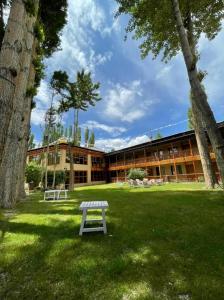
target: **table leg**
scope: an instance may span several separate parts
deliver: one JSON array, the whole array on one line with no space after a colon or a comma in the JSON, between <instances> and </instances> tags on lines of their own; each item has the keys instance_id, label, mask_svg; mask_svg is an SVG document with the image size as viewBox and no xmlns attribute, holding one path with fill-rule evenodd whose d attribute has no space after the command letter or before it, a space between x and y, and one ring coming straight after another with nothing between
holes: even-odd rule
<instances>
[{"instance_id":1,"label":"table leg","mask_svg":"<svg viewBox=\"0 0 224 300\"><path fill-rule=\"evenodd\" d=\"M87 211L85 208L83 211L82 220L80 228L79 234L81 237L83 233L83 229L85 224L86 219Z\"/></svg>"},{"instance_id":2,"label":"table leg","mask_svg":"<svg viewBox=\"0 0 224 300\"><path fill-rule=\"evenodd\" d=\"M105 213L105 209L102 209L102 221L104 234L108 233L107 232L106 222Z\"/></svg>"}]
</instances>

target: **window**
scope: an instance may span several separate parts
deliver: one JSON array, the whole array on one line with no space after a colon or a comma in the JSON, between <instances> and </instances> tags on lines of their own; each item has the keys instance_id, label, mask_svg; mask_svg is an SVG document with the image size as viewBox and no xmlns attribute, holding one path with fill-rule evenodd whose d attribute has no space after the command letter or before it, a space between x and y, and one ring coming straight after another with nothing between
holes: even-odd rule
<instances>
[{"instance_id":1,"label":"window","mask_svg":"<svg viewBox=\"0 0 224 300\"><path fill-rule=\"evenodd\" d=\"M161 166L161 175L166 175L166 170L164 166Z\"/></svg>"},{"instance_id":2,"label":"window","mask_svg":"<svg viewBox=\"0 0 224 300\"><path fill-rule=\"evenodd\" d=\"M99 157L93 157L92 155L91 159L92 163L92 166L101 167L103 166L103 158Z\"/></svg>"},{"instance_id":3,"label":"window","mask_svg":"<svg viewBox=\"0 0 224 300\"><path fill-rule=\"evenodd\" d=\"M174 175L175 171L174 173L174 168L171 164L171 175Z\"/></svg>"},{"instance_id":4,"label":"window","mask_svg":"<svg viewBox=\"0 0 224 300\"><path fill-rule=\"evenodd\" d=\"M159 167L156 167L156 176L160 176L160 172Z\"/></svg>"},{"instance_id":5,"label":"window","mask_svg":"<svg viewBox=\"0 0 224 300\"><path fill-rule=\"evenodd\" d=\"M104 173L105 172L99 171L92 171L91 174L91 181L103 181L105 180Z\"/></svg>"},{"instance_id":6,"label":"window","mask_svg":"<svg viewBox=\"0 0 224 300\"><path fill-rule=\"evenodd\" d=\"M87 171L75 171L74 174L74 183L87 183Z\"/></svg>"},{"instance_id":7,"label":"window","mask_svg":"<svg viewBox=\"0 0 224 300\"><path fill-rule=\"evenodd\" d=\"M179 174L183 174L182 167L181 165L178 165L176 166L177 170L178 175Z\"/></svg>"},{"instance_id":8,"label":"window","mask_svg":"<svg viewBox=\"0 0 224 300\"><path fill-rule=\"evenodd\" d=\"M76 164L83 164L87 165L87 155L80 153L73 153L73 163ZM68 150L66 153L66 163L70 163L70 155Z\"/></svg>"},{"instance_id":9,"label":"window","mask_svg":"<svg viewBox=\"0 0 224 300\"><path fill-rule=\"evenodd\" d=\"M75 153L73 154L74 164L83 164L87 165L87 155L78 153Z\"/></svg>"},{"instance_id":10,"label":"window","mask_svg":"<svg viewBox=\"0 0 224 300\"><path fill-rule=\"evenodd\" d=\"M48 165L60 164L60 153L49 153L48 156Z\"/></svg>"}]
</instances>

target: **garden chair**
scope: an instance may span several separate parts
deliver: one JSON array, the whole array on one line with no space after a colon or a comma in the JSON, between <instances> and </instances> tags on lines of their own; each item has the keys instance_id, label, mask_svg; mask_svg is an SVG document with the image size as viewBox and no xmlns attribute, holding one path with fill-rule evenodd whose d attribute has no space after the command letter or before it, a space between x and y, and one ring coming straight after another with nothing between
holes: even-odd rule
<instances>
[{"instance_id":1,"label":"garden chair","mask_svg":"<svg viewBox=\"0 0 224 300\"><path fill-rule=\"evenodd\" d=\"M146 187L151 187L151 185L152 185L148 179L143 179L143 186Z\"/></svg>"},{"instance_id":2,"label":"garden chair","mask_svg":"<svg viewBox=\"0 0 224 300\"><path fill-rule=\"evenodd\" d=\"M141 187L143 186L143 181L142 181L138 179L136 179L137 185Z\"/></svg>"}]
</instances>

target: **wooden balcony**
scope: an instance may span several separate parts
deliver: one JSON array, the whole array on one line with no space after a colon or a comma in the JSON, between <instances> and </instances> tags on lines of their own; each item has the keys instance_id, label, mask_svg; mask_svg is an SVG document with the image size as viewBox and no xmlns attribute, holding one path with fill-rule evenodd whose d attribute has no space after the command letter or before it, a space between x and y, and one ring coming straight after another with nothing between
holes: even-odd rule
<instances>
[{"instance_id":1,"label":"wooden balcony","mask_svg":"<svg viewBox=\"0 0 224 300\"><path fill-rule=\"evenodd\" d=\"M133 168L140 168L156 166L164 165L169 164L175 164L200 160L200 156L198 150L193 148L191 152L191 150L186 150L180 151L170 154L169 153L161 155L141 157L141 158L130 159L126 159L118 161L114 163L109 163L109 169L110 171L115 170L123 170ZM214 153L210 153L212 159L214 159L215 158Z\"/></svg>"},{"instance_id":2,"label":"wooden balcony","mask_svg":"<svg viewBox=\"0 0 224 300\"><path fill-rule=\"evenodd\" d=\"M152 176L147 176L146 178L150 180L151 179L163 179L165 183L166 182L190 182L195 181L200 182L204 180L204 174L202 173L190 173L188 174L184 174L170 175ZM111 182L115 183L116 182L123 182L127 181L127 177L123 176L119 176L117 177L111 177ZM219 181L220 179L219 173L216 173L217 180Z\"/></svg>"}]
</instances>

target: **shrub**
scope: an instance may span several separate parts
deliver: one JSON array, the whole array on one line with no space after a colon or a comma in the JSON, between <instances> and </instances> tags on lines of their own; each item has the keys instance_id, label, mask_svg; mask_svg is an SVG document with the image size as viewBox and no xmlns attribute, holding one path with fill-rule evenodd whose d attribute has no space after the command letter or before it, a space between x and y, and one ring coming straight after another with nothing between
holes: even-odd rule
<instances>
[{"instance_id":1,"label":"shrub","mask_svg":"<svg viewBox=\"0 0 224 300\"><path fill-rule=\"evenodd\" d=\"M25 175L26 177L26 182L30 184L31 182L33 186L33 187L37 187L39 184L41 180L41 173L42 169L40 165L39 165L35 162L30 162L26 167Z\"/></svg>"},{"instance_id":2,"label":"shrub","mask_svg":"<svg viewBox=\"0 0 224 300\"><path fill-rule=\"evenodd\" d=\"M55 174L55 185L58 185L65 182L65 172L63 171L56 171ZM53 180L53 171L48 171L47 180L48 178L48 186L52 186ZM45 180L45 176L44 174L44 179L42 180Z\"/></svg>"},{"instance_id":3,"label":"shrub","mask_svg":"<svg viewBox=\"0 0 224 300\"><path fill-rule=\"evenodd\" d=\"M128 174L128 179L130 179L137 180L135 179L143 180L147 175L145 171L145 170L138 168L134 169L130 169L129 173Z\"/></svg>"}]
</instances>

